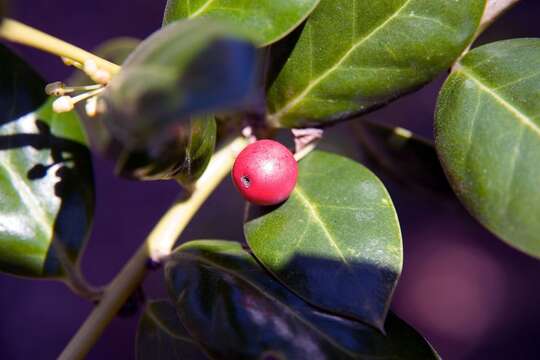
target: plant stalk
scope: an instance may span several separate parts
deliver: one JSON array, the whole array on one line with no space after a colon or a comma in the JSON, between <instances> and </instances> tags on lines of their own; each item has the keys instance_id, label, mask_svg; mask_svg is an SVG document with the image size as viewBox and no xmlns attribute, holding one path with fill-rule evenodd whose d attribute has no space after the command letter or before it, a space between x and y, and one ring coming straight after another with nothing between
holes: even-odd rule
<instances>
[{"instance_id":1,"label":"plant stalk","mask_svg":"<svg viewBox=\"0 0 540 360\"><path fill-rule=\"evenodd\" d=\"M107 287L101 300L71 340L60 356L59 360L72 360L83 359L97 341L107 326L112 320L130 296L142 282L147 269L147 263L149 259L160 260L170 254L174 245L184 229L206 200L229 173L237 155L249 142L244 138L239 137L229 143L214 155L207 169L201 178L196 183L194 191L190 197L184 201L174 204L162 218L133 256L119 273Z\"/></svg>"},{"instance_id":2,"label":"plant stalk","mask_svg":"<svg viewBox=\"0 0 540 360\"><path fill-rule=\"evenodd\" d=\"M12 19L5 18L0 27L0 37L10 41L32 47L56 55L60 57L67 58L82 64L87 60L93 60L99 68L109 72L112 76L120 70L119 66L75 46L31 27Z\"/></svg>"}]
</instances>

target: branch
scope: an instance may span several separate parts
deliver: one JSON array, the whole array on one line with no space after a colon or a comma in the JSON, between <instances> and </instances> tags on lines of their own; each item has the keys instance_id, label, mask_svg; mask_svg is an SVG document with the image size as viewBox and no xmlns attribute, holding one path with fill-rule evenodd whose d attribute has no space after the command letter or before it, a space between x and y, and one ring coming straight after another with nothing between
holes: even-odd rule
<instances>
[{"instance_id":1,"label":"branch","mask_svg":"<svg viewBox=\"0 0 540 360\"><path fill-rule=\"evenodd\" d=\"M175 204L162 218L143 244L114 279L107 287L101 300L69 343L60 356L58 360L70 360L83 359L97 341L107 326L131 295L137 288L143 280L147 269L147 263L150 257L160 259L169 254L177 239L204 202L230 172L236 156L247 144L247 139L240 137L230 143L214 155L207 169L201 178L197 181L195 191L186 201Z\"/></svg>"},{"instance_id":2,"label":"branch","mask_svg":"<svg viewBox=\"0 0 540 360\"><path fill-rule=\"evenodd\" d=\"M93 54L38 30L14 20L5 18L0 28L0 37L13 42L25 45L47 52L51 53L60 57L67 58L83 64L88 60L93 60L99 68L107 71L112 75L117 73L121 68L117 65L112 63Z\"/></svg>"}]
</instances>

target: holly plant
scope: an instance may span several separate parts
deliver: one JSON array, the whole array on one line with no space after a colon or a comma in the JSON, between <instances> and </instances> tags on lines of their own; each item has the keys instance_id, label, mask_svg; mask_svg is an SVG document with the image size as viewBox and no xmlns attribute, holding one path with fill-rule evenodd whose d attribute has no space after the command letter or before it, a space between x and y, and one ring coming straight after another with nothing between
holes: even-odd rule
<instances>
[{"instance_id":1,"label":"holly plant","mask_svg":"<svg viewBox=\"0 0 540 360\"><path fill-rule=\"evenodd\" d=\"M321 150L328 128L345 121L382 168L417 185L455 193L474 218L508 244L532 256L540 258L540 192L538 188L540 152L540 38L512 39L475 47L475 38L518 0L190 0L168 0L164 13L163 27L143 41L114 39L90 53L5 16L0 27L0 114L0 271L17 276L63 281L77 294L96 303L93 311L62 353L60 359L83 359L109 323L138 294L147 271L162 271L168 298L145 300L136 340L137 359L438 359L436 352L421 335L388 309L402 269L403 255L399 218L385 186L365 165L347 155L346 141L331 152ZM95 196L91 153L114 159L117 175L139 181L177 181L182 193L119 274L102 290L89 286L78 266L92 225ZM223 179L231 177L238 191L228 195L247 199L243 239L201 239L176 244L183 230ZM360 117L418 89L446 71L449 75L441 90L435 112L435 145L402 128L391 128ZM31 46L53 54L76 70L71 78L49 84L9 47L10 42ZM451 186L447 186L440 164Z\"/></svg>"}]
</instances>

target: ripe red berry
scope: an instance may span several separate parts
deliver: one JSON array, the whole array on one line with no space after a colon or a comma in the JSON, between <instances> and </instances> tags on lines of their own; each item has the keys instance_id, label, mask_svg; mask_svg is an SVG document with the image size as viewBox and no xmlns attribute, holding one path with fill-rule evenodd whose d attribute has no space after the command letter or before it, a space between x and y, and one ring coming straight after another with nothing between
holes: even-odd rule
<instances>
[{"instance_id":1,"label":"ripe red berry","mask_svg":"<svg viewBox=\"0 0 540 360\"><path fill-rule=\"evenodd\" d=\"M235 186L247 201L260 205L275 205L287 199L294 188L296 184L298 173L298 165L291 152L284 145L272 140L261 140L247 146L238 156L233 167L232 175Z\"/></svg>"}]
</instances>

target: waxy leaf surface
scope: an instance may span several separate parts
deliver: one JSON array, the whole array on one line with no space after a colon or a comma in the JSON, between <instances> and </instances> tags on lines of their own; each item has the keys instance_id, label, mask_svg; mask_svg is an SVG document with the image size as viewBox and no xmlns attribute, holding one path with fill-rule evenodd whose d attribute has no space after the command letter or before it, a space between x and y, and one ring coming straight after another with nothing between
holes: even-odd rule
<instances>
[{"instance_id":1,"label":"waxy leaf surface","mask_svg":"<svg viewBox=\"0 0 540 360\"><path fill-rule=\"evenodd\" d=\"M246 223L244 230L249 245L262 264L287 286L310 303L338 314L349 316L382 329L393 291L401 271L402 263L402 248L400 228L393 204L385 188L378 178L362 165L340 156L315 150L299 163L299 175L296 187L287 201L269 212Z\"/></svg>"},{"instance_id":2,"label":"waxy leaf surface","mask_svg":"<svg viewBox=\"0 0 540 360\"><path fill-rule=\"evenodd\" d=\"M210 240L190 242L182 246L175 252L166 266L166 278L171 296L181 322L192 336L213 358L220 359L387 359L437 359L436 355L427 342L409 326L392 314L388 318L386 325L386 336L371 326L320 312L305 302L267 273L239 243Z\"/></svg>"},{"instance_id":3,"label":"waxy leaf surface","mask_svg":"<svg viewBox=\"0 0 540 360\"><path fill-rule=\"evenodd\" d=\"M518 39L498 42L474 49L462 59L443 87L438 102L436 118L436 146L446 172L454 190L473 216L492 232L511 245L533 256L540 257L540 133L540 39Z\"/></svg>"},{"instance_id":4,"label":"waxy leaf surface","mask_svg":"<svg viewBox=\"0 0 540 360\"><path fill-rule=\"evenodd\" d=\"M376 1L354 0L322 0L307 22L294 51L269 91L269 120L274 126L291 127L301 127L325 124L375 108L417 88L433 79L438 73L449 67L468 45L476 31L484 10L485 0L384 0Z\"/></svg>"},{"instance_id":5,"label":"waxy leaf surface","mask_svg":"<svg viewBox=\"0 0 540 360\"><path fill-rule=\"evenodd\" d=\"M171 302L167 300L156 300L148 303L140 320L136 338L136 360L169 360L184 359L189 360L206 359L196 343L192 340L190 335L186 331L178 318L175 308Z\"/></svg>"},{"instance_id":6,"label":"waxy leaf surface","mask_svg":"<svg viewBox=\"0 0 540 360\"><path fill-rule=\"evenodd\" d=\"M77 259L89 233L94 207L94 189L90 154L80 122L74 112L60 115L54 113L44 94L44 82L37 74L8 49L0 46L0 57L2 64L0 71L0 199L0 271L22 276L58 278L77 270Z\"/></svg>"},{"instance_id":7,"label":"waxy leaf surface","mask_svg":"<svg viewBox=\"0 0 540 360\"><path fill-rule=\"evenodd\" d=\"M198 17L206 17L220 21L227 21L244 30L258 44L265 46L282 38L295 29L315 8L320 0L260 0L254 1L232 0L168 0L164 17L164 24L181 19L192 19Z\"/></svg>"}]
</instances>

